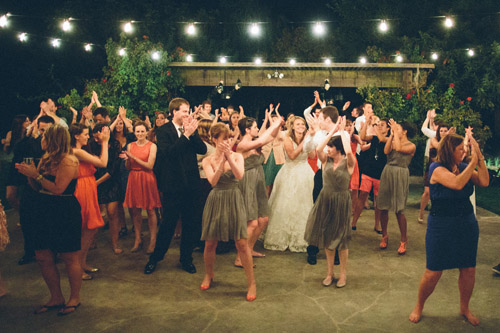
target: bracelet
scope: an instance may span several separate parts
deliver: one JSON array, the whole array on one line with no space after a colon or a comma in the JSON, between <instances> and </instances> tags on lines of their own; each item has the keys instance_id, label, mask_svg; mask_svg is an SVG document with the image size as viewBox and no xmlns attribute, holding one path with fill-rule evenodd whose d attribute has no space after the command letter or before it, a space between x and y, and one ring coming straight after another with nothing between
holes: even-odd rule
<instances>
[{"instance_id":1,"label":"bracelet","mask_svg":"<svg viewBox=\"0 0 500 333\"><path fill-rule=\"evenodd\" d=\"M40 174L35 180L40 183L41 183L44 178L42 174Z\"/></svg>"}]
</instances>

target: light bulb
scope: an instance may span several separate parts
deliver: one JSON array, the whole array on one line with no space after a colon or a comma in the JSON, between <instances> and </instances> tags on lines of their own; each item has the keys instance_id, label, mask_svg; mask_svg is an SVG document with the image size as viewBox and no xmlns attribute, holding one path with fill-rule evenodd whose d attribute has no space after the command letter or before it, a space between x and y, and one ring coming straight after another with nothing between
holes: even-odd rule
<instances>
[{"instance_id":1,"label":"light bulb","mask_svg":"<svg viewBox=\"0 0 500 333\"><path fill-rule=\"evenodd\" d=\"M474 56L475 54L474 50L472 49L468 49L468 52L467 52L470 57Z\"/></svg>"},{"instance_id":2,"label":"light bulb","mask_svg":"<svg viewBox=\"0 0 500 333\"><path fill-rule=\"evenodd\" d=\"M225 64L227 61L226 57L223 56L219 58L219 62L222 64Z\"/></svg>"},{"instance_id":3,"label":"light bulb","mask_svg":"<svg viewBox=\"0 0 500 333\"><path fill-rule=\"evenodd\" d=\"M249 28L249 32L252 37L256 37L260 35L261 29L260 31L260 26L256 23L252 23Z\"/></svg>"},{"instance_id":4,"label":"light bulb","mask_svg":"<svg viewBox=\"0 0 500 333\"><path fill-rule=\"evenodd\" d=\"M402 62L403 61L403 57L401 55L397 55L395 58L396 62Z\"/></svg>"},{"instance_id":5,"label":"light bulb","mask_svg":"<svg viewBox=\"0 0 500 333\"><path fill-rule=\"evenodd\" d=\"M262 63L262 59L259 57L254 60L255 65L261 65Z\"/></svg>"},{"instance_id":6,"label":"light bulb","mask_svg":"<svg viewBox=\"0 0 500 333\"><path fill-rule=\"evenodd\" d=\"M84 45L84 47L85 51L90 52L92 49L92 44L88 43Z\"/></svg>"},{"instance_id":7,"label":"light bulb","mask_svg":"<svg viewBox=\"0 0 500 333\"><path fill-rule=\"evenodd\" d=\"M65 19L61 25L62 30L66 32L69 32L72 28L72 26L70 22L71 19L67 19L66 21Z\"/></svg>"},{"instance_id":8,"label":"light bulb","mask_svg":"<svg viewBox=\"0 0 500 333\"><path fill-rule=\"evenodd\" d=\"M385 21L387 20L382 20L380 24L379 25L379 30L382 32L387 32L389 27L388 26L387 22Z\"/></svg>"},{"instance_id":9,"label":"light bulb","mask_svg":"<svg viewBox=\"0 0 500 333\"><path fill-rule=\"evenodd\" d=\"M133 30L132 21L125 23L123 27L123 31L126 33L131 33Z\"/></svg>"},{"instance_id":10,"label":"light bulb","mask_svg":"<svg viewBox=\"0 0 500 333\"><path fill-rule=\"evenodd\" d=\"M437 60L439 57L439 55L435 52L434 51L431 55L431 59L433 60Z\"/></svg>"},{"instance_id":11,"label":"light bulb","mask_svg":"<svg viewBox=\"0 0 500 333\"><path fill-rule=\"evenodd\" d=\"M367 63L367 59L364 57L360 57L359 62L362 64L366 64Z\"/></svg>"},{"instance_id":12,"label":"light bulb","mask_svg":"<svg viewBox=\"0 0 500 333\"><path fill-rule=\"evenodd\" d=\"M8 23L8 18L9 14L5 14L0 17L0 27L2 28L7 27L7 26L9 22Z\"/></svg>"},{"instance_id":13,"label":"light bulb","mask_svg":"<svg viewBox=\"0 0 500 333\"><path fill-rule=\"evenodd\" d=\"M186 57L186 61L188 62L192 62L193 60L193 58L191 54L188 54Z\"/></svg>"},{"instance_id":14,"label":"light bulb","mask_svg":"<svg viewBox=\"0 0 500 333\"><path fill-rule=\"evenodd\" d=\"M324 35L326 30L324 24L320 22L316 22L313 28L313 29L315 35L320 36Z\"/></svg>"},{"instance_id":15,"label":"light bulb","mask_svg":"<svg viewBox=\"0 0 500 333\"><path fill-rule=\"evenodd\" d=\"M289 64L292 66L296 65L296 60L292 58L291 60L290 58Z\"/></svg>"},{"instance_id":16,"label":"light bulb","mask_svg":"<svg viewBox=\"0 0 500 333\"><path fill-rule=\"evenodd\" d=\"M25 32L21 33L18 35L18 39L22 42L23 42L27 41L28 37L27 33L23 33Z\"/></svg>"},{"instance_id":17,"label":"light bulb","mask_svg":"<svg viewBox=\"0 0 500 333\"><path fill-rule=\"evenodd\" d=\"M449 18L451 17L446 17L444 23L445 27L450 28L454 26L454 22L453 19Z\"/></svg>"},{"instance_id":18,"label":"light bulb","mask_svg":"<svg viewBox=\"0 0 500 333\"><path fill-rule=\"evenodd\" d=\"M161 56L159 51L153 51L151 55L152 59L158 61L156 60L160 60Z\"/></svg>"},{"instance_id":19,"label":"light bulb","mask_svg":"<svg viewBox=\"0 0 500 333\"><path fill-rule=\"evenodd\" d=\"M52 39L51 41L51 45L55 48L60 47L60 39Z\"/></svg>"},{"instance_id":20,"label":"light bulb","mask_svg":"<svg viewBox=\"0 0 500 333\"><path fill-rule=\"evenodd\" d=\"M194 25L195 24L189 24L186 29L186 32L187 34L192 36L196 34L196 29Z\"/></svg>"},{"instance_id":21,"label":"light bulb","mask_svg":"<svg viewBox=\"0 0 500 333\"><path fill-rule=\"evenodd\" d=\"M118 53L120 56L124 56L126 55L126 51L125 48L120 48L122 49L119 49Z\"/></svg>"},{"instance_id":22,"label":"light bulb","mask_svg":"<svg viewBox=\"0 0 500 333\"><path fill-rule=\"evenodd\" d=\"M331 65L331 59L330 58L326 58L324 61L324 64L327 65Z\"/></svg>"}]
</instances>

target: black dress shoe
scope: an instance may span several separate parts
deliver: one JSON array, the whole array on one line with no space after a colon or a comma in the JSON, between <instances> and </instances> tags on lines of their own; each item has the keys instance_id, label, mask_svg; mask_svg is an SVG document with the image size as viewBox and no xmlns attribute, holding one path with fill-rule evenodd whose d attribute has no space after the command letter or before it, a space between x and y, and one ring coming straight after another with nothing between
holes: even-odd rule
<instances>
[{"instance_id":1,"label":"black dress shoe","mask_svg":"<svg viewBox=\"0 0 500 333\"><path fill-rule=\"evenodd\" d=\"M18 265L23 265L31 263L36 261L35 257L33 256L24 256L18 261Z\"/></svg>"},{"instance_id":2,"label":"black dress shoe","mask_svg":"<svg viewBox=\"0 0 500 333\"><path fill-rule=\"evenodd\" d=\"M154 272L156 268L157 262L149 260L144 269L144 274L152 274Z\"/></svg>"},{"instance_id":3,"label":"black dress shoe","mask_svg":"<svg viewBox=\"0 0 500 333\"><path fill-rule=\"evenodd\" d=\"M187 272L191 274L193 274L197 272L196 269L196 267L191 263L181 263L181 268Z\"/></svg>"},{"instance_id":4,"label":"black dress shoe","mask_svg":"<svg viewBox=\"0 0 500 333\"><path fill-rule=\"evenodd\" d=\"M307 260L307 262L311 265L316 265L317 263L317 259L316 255L308 255Z\"/></svg>"}]
</instances>

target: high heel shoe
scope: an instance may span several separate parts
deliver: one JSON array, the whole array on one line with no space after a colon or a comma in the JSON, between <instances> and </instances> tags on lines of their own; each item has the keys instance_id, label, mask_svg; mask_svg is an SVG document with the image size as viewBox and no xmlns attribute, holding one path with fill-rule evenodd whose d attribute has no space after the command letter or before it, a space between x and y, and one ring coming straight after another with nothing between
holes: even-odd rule
<instances>
[{"instance_id":1,"label":"high heel shoe","mask_svg":"<svg viewBox=\"0 0 500 333\"><path fill-rule=\"evenodd\" d=\"M143 245L143 242L141 241L138 246L134 246L130 251L133 253L137 252L142 249Z\"/></svg>"},{"instance_id":2,"label":"high heel shoe","mask_svg":"<svg viewBox=\"0 0 500 333\"><path fill-rule=\"evenodd\" d=\"M208 290L210 288L213 281L213 278L211 278L209 284L207 285L202 284L200 285L200 289L203 291Z\"/></svg>"},{"instance_id":3,"label":"high heel shoe","mask_svg":"<svg viewBox=\"0 0 500 333\"><path fill-rule=\"evenodd\" d=\"M400 255L404 255L406 253L406 249L407 247L408 241L404 241L406 242L402 242L401 241L400 246L398 250L398 254Z\"/></svg>"},{"instance_id":4,"label":"high heel shoe","mask_svg":"<svg viewBox=\"0 0 500 333\"><path fill-rule=\"evenodd\" d=\"M84 272L88 274L92 273L96 273L99 272L99 268L94 268L90 267L86 269L84 269Z\"/></svg>"},{"instance_id":5,"label":"high heel shoe","mask_svg":"<svg viewBox=\"0 0 500 333\"><path fill-rule=\"evenodd\" d=\"M382 230L377 230L374 226L374 229L373 229L376 233L381 235L382 234Z\"/></svg>"}]
</instances>

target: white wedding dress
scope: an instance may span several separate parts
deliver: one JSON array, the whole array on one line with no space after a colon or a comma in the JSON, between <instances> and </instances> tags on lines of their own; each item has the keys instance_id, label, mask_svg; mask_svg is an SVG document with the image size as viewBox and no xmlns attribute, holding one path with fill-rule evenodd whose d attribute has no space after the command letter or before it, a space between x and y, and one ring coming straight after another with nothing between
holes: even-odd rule
<instances>
[{"instance_id":1,"label":"white wedding dress","mask_svg":"<svg viewBox=\"0 0 500 333\"><path fill-rule=\"evenodd\" d=\"M313 205L312 193L314 184L314 173L307 161L307 153L302 151L295 160L290 160L286 155L286 161L284 165L278 173L276 177L269 201L270 211L269 222L264 240L264 246L266 249L284 251L288 248L291 252L305 252L308 245L304 238L304 234L307 222L308 215ZM293 143L295 149L297 145Z\"/></svg>"}]
</instances>

